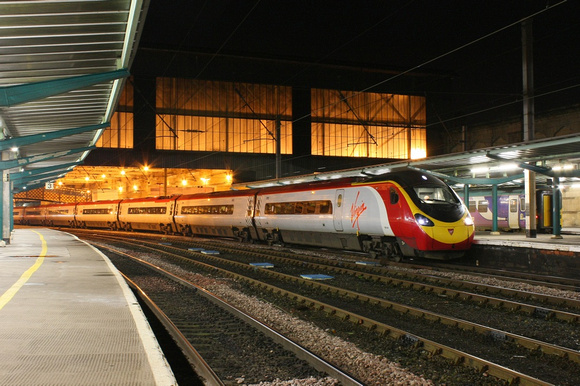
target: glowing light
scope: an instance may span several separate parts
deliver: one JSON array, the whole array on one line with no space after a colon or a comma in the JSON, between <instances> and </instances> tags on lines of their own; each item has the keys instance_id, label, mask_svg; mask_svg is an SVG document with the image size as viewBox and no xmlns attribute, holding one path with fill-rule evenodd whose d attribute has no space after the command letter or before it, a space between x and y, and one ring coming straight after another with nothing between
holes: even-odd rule
<instances>
[{"instance_id":1,"label":"glowing light","mask_svg":"<svg viewBox=\"0 0 580 386\"><path fill-rule=\"evenodd\" d=\"M572 170L574 169L574 165L570 164L564 164L566 165L562 165L554 166L552 169L555 171L568 170Z\"/></svg>"},{"instance_id":2,"label":"glowing light","mask_svg":"<svg viewBox=\"0 0 580 386\"><path fill-rule=\"evenodd\" d=\"M143 169L144 171L148 171L149 169L149 167L148 166L144 166Z\"/></svg>"},{"instance_id":3,"label":"glowing light","mask_svg":"<svg viewBox=\"0 0 580 386\"><path fill-rule=\"evenodd\" d=\"M107 177L105 176L107 175L103 174L102 173L101 178L105 179Z\"/></svg>"},{"instance_id":4,"label":"glowing light","mask_svg":"<svg viewBox=\"0 0 580 386\"><path fill-rule=\"evenodd\" d=\"M202 184L207 184L210 180L210 178L203 178L202 176L201 181L204 183Z\"/></svg>"},{"instance_id":5,"label":"glowing light","mask_svg":"<svg viewBox=\"0 0 580 386\"><path fill-rule=\"evenodd\" d=\"M126 173L125 170L122 170L121 173L123 175L127 174Z\"/></svg>"},{"instance_id":6,"label":"glowing light","mask_svg":"<svg viewBox=\"0 0 580 386\"><path fill-rule=\"evenodd\" d=\"M138 190L138 186L137 185L133 185L133 188L136 192Z\"/></svg>"},{"instance_id":7,"label":"glowing light","mask_svg":"<svg viewBox=\"0 0 580 386\"><path fill-rule=\"evenodd\" d=\"M85 178L85 181L89 181L90 179L87 175Z\"/></svg>"},{"instance_id":8,"label":"glowing light","mask_svg":"<svg viewBox=\"0 0 580 386\"><path fill-rule=\"evenodd\" d=\"M225 177L228 182L231 182L232 180L232 176L230 174L226 174L226 175Z\"/></svg>"},{"instance_id":9,"label":"glowing light","mask_svg":"<svg viewBox=\"0 0 580 386\"><path fill-rule=\"evenodd\" d=\"M511 159L519 157L519 151L515 151L508 151L500 153L499 156L501 158L507 159Z\"/></svg>"},{"instance_id":10,"label":"glowing light","mask_svg":"<svg viewBox=\"0 0 580 386\"><path fill-rule=\"evenodd\" d=\"M14 146L15 147L11 147L10 149L12 152L16 152L20 149L18 147Z\"/></svg>"},{"instance_id":11,"label":"glowing light","mask_svg":"<svg viewBox=\"0 0 580 386\"><path fill-rule=\"evenodd\" d=\"M519 167L517 164L513 163L506 163L490 168L490 171L497 171L504 172L511 171L519 169Z\"/></svg>"},{"instance_id":12,"label":"glowing light","mask_svg":"<svg viewBox=\"0 0 580 386\"><path fill-rule=\"evenodd\" d=\"M61 186L63 185L63 182L62 181L58 181L58 185Z\"/></svg>"},{"instance_id":13,"label":"glowing light","mask_svg":"<svg viewBox=\"0 0 580 386\"><path fill-rule=\"evenodd\" d=\"M488 172L489 170L489 168L487 167L477 167L479 168L475 168L471 169L471 173L476 174L483 174Z\"/></svg>"},{"instance_id":14,"label":"glowing light","mask_svg":"<svg viewBox=\"0 0 580 386\"><path fill-rule=\"evenodd\" d=\"M123 187L121 186L118 188L119 192L123 192Z\"/></svg>"},{"instance_id":15,"label":"glowing light","mask_svg":"<svg viewBox=\"0 0 580 386\"><path fill-rule=\"evenodd\" d=\"M188 180L184 179L181 181L183 186L187 186L187 181Z\"/></svg>"},{"instance_id":16,"label":"glowing light","mask_svg":"<svg viewBox=\"0 0 580 386\"><path fill-rule=\"evenodd\" d=\"M426 150L422 148L412 148L411 151L411 159L416 159L425 158L426 156Z\"/></svg>"}]
</instances>

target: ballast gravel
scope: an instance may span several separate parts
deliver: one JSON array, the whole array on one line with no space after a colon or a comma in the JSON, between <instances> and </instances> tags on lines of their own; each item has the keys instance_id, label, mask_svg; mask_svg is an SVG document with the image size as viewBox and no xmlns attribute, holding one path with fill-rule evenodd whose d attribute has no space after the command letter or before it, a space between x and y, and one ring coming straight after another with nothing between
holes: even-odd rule
<instances>
[{"instance_id":1,"label":"ballast gravel","mask_svg":"<svg viewBox=\"0 0 580 386\"><path fill-rule=\"evenodd\" d=\"M435 384L432 380L427 379L419 374L415 374L384 356L368 353L359 348L353 343L333 334L333 331L326 331L307 321L302 320L281 309L267 302L234 289L238 287L237 283L229 279L214 278L183 270L177 266L151 255L143 253L140 257L154 264L175 272L201 287L205 288L275 329L286 336L349 373L367 385L431 385ZM493 285L509 288L528 286L526 290L537 293L545 293L551 295L576 299L580 298L580 294L569 291L556 290L549 288L493 279ZM307 379L281 380L259 383L259 385L270 385L274 386L291 385L318 385L323 386L340 384L333 378L309 378ZM422 272L431 274L456 278L460 277L464 280L476 282L485 282L490 279L465 274L443 273L431 270ZM243 379L238 379L239 384L246 385ZM436 383L441 384L441 377ZM408 270L417 272L416 268ZM493 381L489 379L494 384L500 380ZM399 268L404 271L408 268Z\"/></svg>"}]
</instances>

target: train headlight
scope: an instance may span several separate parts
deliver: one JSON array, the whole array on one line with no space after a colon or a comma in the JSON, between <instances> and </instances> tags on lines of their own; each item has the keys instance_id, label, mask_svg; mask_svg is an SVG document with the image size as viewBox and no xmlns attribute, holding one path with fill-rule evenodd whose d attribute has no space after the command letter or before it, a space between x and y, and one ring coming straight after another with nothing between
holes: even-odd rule
<instances>
[{"instance_id":1,"label":"train headlight","mask_svg":"<svg viewBox=\"0 0 580 386\"><path fill-rule=\"evenodd\" d=\"M471 216L468 215L464 220L464 225L469 226L473 226L474 224L474 222Z\"/></svg>"},{"instance_id":2,"label":"train headlight","mask_svg":"<svg viewBox=\"0 0 580 386\"><path fill-rule=\"evenodd\" d=\"M428 218L421 214L415 214L415 219L419 225L424 226L434 226L434 223Z\"/></svg>"}]
</instances>

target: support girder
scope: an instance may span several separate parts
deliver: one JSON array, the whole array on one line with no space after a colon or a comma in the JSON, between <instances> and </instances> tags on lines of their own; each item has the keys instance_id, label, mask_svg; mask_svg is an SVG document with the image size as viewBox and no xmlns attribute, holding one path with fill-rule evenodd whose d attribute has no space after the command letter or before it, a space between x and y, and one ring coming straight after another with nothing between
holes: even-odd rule
<instances>
[{"instance_id":1,"label":"support girder","mask_svg":"<svg viewBox=\"0 0 580 386\"><path fill-rule=\"evenodd\" d=\"M580 177L580 170L574 170L556 171L551 168L547 167L542 167L521 162L516 165L522 169L528 170L551 177ZM505 159L493 154L488 154L485 156L494 160L504 161L508 162L512 160Z\"/></svg>"},{"instance_id":2,"label":"support girder","mask_svg":"<svg viewBox=\"0 0 580 386\"><path fill-rule=\"evenodd\" d=\"M8 140L0 141L0 151L8 150L13 147L19 147L52 140L96 130L103 129L111 125L109 122L100 124L86 126L82 127L55 131L7 139Z\"/></svg>"},{"instance_id":3,"label":"support girder","mask_svg":"<svg viewBox=\"0 0 580 386\"><path fill-rule=\"evenodd\" d=\"M44 181L33 184L29 184L21 186L14 186L13 190L15 194L26 190L33 190L39 188L43 188L45 185L45 181Z\"/></svg>"},{"instance_id":4,"label":"support girder","mask_svg":"<svg viewBox=\"0 0 580 386\"><path fill-rule=\"evenodd\" d=\"M22 167L33 163L45 161L66 156L82 152L89 151L95 148L97 146L88 146L90 147L85 147L67 150L58 152L46 153L36 155L28 157L11 160L4 160L0 161L0 170L5 170L18 167Z\"/></svg>"},{"instance_id":5,"label":"support girder","mask_svg":"<svg viewBox=\"0 0 580 386\"><path fill-rule=\"evenodd\" d=\"M452 176L411 166L408 168L414 169L421 172L435 176L442 179L451 181L455 183L461 183L467 185L467 184L474 185L495 185L504 183L523 178L525 176L522 174L518 174L516 175L497 178L463 178Z\"/></svg>"},{"instance_id":6,"label":"support girder","mask_svg":"<svg viewBox=\"0 0 580 386\"><path fill-rule=\"evenodd\" d=\"M11 177L10 179L16 187L21 186L25 186L31 182L35 182L37 181L42 182L46 182L57 179L57 177L61 175L67 173L61 169L60 171L54 171L38 175L24 176L19 177L14 179Z\"/></svg>"},{"instance_id":7,"label":"support girder","mask_svg":"<svg viewBox=\"0 0 580 386\"><path fill-rule=\"evenodd\" d=\"M56 171L61 172L78 165L82 162L80 161L78 162L74 162L65 164L61 164L53 166L34 169L30 170L26 170L21 172L10 173L10 179L14 181L21 178L33 176L51 172Z\"/></svg>"},{"instance_id":8,"label":"support girder","mask_svg":"<svg viewBox=\"0 0 580 386\"><path fill-rule=\"evenodd\" d=\"M128 77L130 74L126 68L114 71L85 75L53 80L9 86L0 87L0 107L10 107L24 103L38 100L94 85L100 83L111 81L122 78Z\"/></svg>"}]
</instances>

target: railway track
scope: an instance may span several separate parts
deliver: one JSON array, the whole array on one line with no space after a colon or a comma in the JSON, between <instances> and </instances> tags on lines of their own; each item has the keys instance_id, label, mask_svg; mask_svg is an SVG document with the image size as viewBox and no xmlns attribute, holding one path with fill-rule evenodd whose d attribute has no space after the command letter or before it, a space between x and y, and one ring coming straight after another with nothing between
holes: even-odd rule
<instances>
[{"instance_id":1,"label":"railway track","mask_svg":"<svg viewBox=\"0 0 580 386\"><path fill-rule=\"evenodd\" d=\"M214 385L254 384L281 379L323 379L327 373L344 385L363 385L353 378L285 338L267 326L241 311L204 289L168 271L126 253L101 246L115 265L148 306L163 323L205 384ZM328 384L333 384L332 380L328 380Z\"/></svg>"},{"instance_id":2,"label":"railway track","mask_svg":"<svg viewBox=\"0 0 580 386\"><path fill-rule=\"evenodd\" d=\"M486 375L493 375L511 382L538 384L553 382L556 378L548 374L557 372L563 377L557 383L565 384L574 378L567 377L566 370L574 374L578 369L578 354L577 350L488 326L493 323L477 323L455 317L449 317L439 312L454 313L461 308L473 308L472 312L482 314L491 319L504 319L514 313L520 315L524 324L532 320L540 325L532 329L543 329L556 321L558 325L552 330L564 330L578 321L573 314L568 318L556 318L546 321L545 314L519 306L520 313L514 312L514 306L504 307L498 317L497 305L505 301L495 301L490 296L487 301L475 300L470 303L465 295L440 291L434 288L425 290L425 284L412 283L407 280L382 280L376 273L370 274L360 271L344 272L350 268L323 265L313 266L311 262L300 261L277 256L275 271L250 267L248 262L264 256L262 251L257 254L227 252L226 260L222 258L226 248L222 245L220 257L187 250L191 244L186 244L179 248L173 245L160 245L154 242L152 248L175 254L191 254L201 264L219 268L222 275L235 275L236 279L252 285L263 295L281 303L308 318L326 320L328 314L339 316L341 326L345 325L344 320L355 322L358 330L370 330L377 333L394 337L395 341L418 347L420 351L449 358L455 363L462 362L472 366ZM318 282L297 280L298 272L313 269L334 274L333 285ZM402 290L402 298L414 299L422 308L385 299L380 293L392 292ZM443 339L447 344L441 345L441 337L430 338L429 331L438 330L447 337ZM431 304L438 312L426 310L424 305ZM272 260L274 252L268 250L266 254ZM347 278L341 286L334 285L336 281L342 281ZM430 300L416 294L425 292ZM377 297L366 292L379 292ZM357 287L358 291L344 289ZM432 298L438 299L439 303L433 303ZM520 369L519 373L508 368ZM362 267L363 271L374 267ZM360 283L366 284L358 289Z\"/></svg>"}]
</instances>

